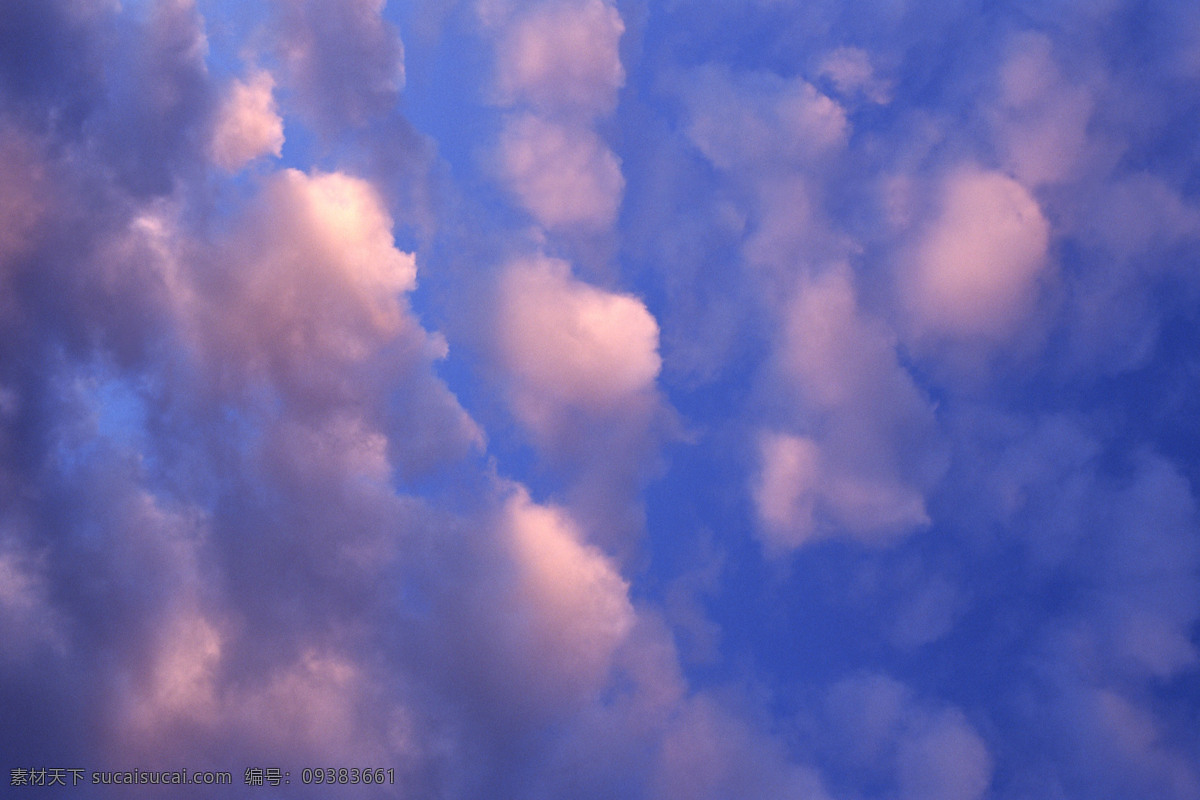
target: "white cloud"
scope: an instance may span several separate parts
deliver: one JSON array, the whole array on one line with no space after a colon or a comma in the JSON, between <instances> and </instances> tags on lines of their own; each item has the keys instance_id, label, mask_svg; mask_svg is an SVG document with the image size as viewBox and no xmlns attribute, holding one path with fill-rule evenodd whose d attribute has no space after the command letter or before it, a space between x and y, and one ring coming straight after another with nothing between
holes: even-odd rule
<instances>
[{"instance_id":1,"label":"white cloud","mask_svg":"<svg viewBox=\"0 0 1200 800\"><path fill-rule=\"evenodd\" d=\"M279 157L284 142L283 123L276 110L272 95L274 80L269 72L261 70L252 74L247 81L235 80L218 114L211 147L213 161L224 170L236 171L257 157L270 154Z\"/></svg>"},{"instance_id":2,"label":"white cloud","mask_svg":"<svg viewBox=\"0 0 1200 800\"><path fill-rule=\"evenodd\" d=\"M620 61L619 44L625 26L617 10L601 0L579 0L536 6L505 22L497 44L497 66L496 87L499 103L510 105L525 103L551 114L579 115L584 118L608 114L615 108L618 91L624 83L624 71Z\"/></svg>"},{"instance_id":3,"label":"white cloud","mask_svg":"<svg viewBox=\"0 0 1200 800\"><path fill-rule=\"evenodd\" d=\"M415 257L394 248L390 219L379 197L366 182L340 173L308 175L288 169L269 179L247 226L228 256L231 262L243 266L229 275L236 287L234 297L215 298L214 313L225 318L220 329L209 333L226 340L231 354L268 368L283 368L295 375L315 362L330 365L362 360L377 346L399 334L407 323L400 295L416 286Z\"/></svg>"},{"instance_id":4,"label":"white cloud","mask_svg":"<svg viewBox=\"0 0 1200 800\"><path fill-rule=\"evenodd\" d=\"M576 124L555 122L535 115L523 114L507 118L498 143L498 173L523 207L541 224L553 229L557 228L593 230L601 229L615 222L624 185L620 160L592 129Z\"/></svg>"},{"instance_id":5,"label":"white cloud","mask_svg":"<svg viewBox=\"0 0 1200 800\"><path fill-rule=\"evenodd\" d=\"M500 280L496 337L502 363L515 379L519 414L536 426L539 405L568 406L599 414L617 411L639 396L652 392L660 367L657 323L641 301L628 295L606 291L573 278L568 263L545 257L535 257L510 264Z\"/></svg>"},{"instance_id":6,"label":"white cloud","mask_svg":"<svg viewBox=\"0 0 1200 800\"><path fill-rule=\"evenodd\" d=\"M902 300L909 315L909 323L918 337L925 335L1001 341L1008 337L1030 312L1038 294L1040 282L1050 273L1049 253L1050 226L1035 198L1020 184L1004 174L967 167L949 174L942 183L937 214L922 233L912 258L901 276Z\"/></svg>"},{"instance_id":7,"label":"white cloud","mask_svg":"<svg viewBox=\"0 0 1200 800\"><path fill-rule=\"evenodd\" d=\"M515 492L505 506L505 532L516 571L514 618L528 620L529 627L515 631L521 648L537 659L542 678L571 688L572 692L596 690L606 678L615 650L634 625L634 611L628 597L628 586L611 563L597 548L583 543L581 533L564 510L533 503L523 489Z\"/></svg>"},{"instance_id":8,"label":"white cloud","mask_svg":"<svg viewBox=\"0 0 1200 800\"><path fill-rule=\"evenodd\" d=\"M759 470L753 493L768 546L787 549L824 536L846 535L864 542L886 542L929 523L923 494L942 472L932 407L897 360L894 338L883 324L861 311L848 269L837 268L802 283L788 309L783 335L775 354L772 390L789 401L788 424L799 432L771 427L759 435Z\"/></svg>"}]
</instances>

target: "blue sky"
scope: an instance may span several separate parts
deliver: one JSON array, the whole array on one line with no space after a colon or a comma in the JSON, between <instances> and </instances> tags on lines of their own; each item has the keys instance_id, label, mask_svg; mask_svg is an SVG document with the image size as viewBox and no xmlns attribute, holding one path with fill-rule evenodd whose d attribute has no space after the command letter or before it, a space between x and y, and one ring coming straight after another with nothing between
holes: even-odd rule
<instances>
[{"instance_id":1,"label":"blue sky","mask_svg":"<svg viewBox=\"0 0 1200 800\"><path fill-rule=\"evenodd\" d=\"M292 0L288 2L49 0L0 10L0 709L4 780L15 794L26 770L85 770L72 797L128 797L121 787L90 785L93 771L228 770L234 782L212 796L905 800L1200 799L1200 301L1200 12L1186 2L881 3ZM388 786L303 787L303 768L391 768ZM281 768L289 786L245 786L246 768Z\"/></svg>"}]
</instances>

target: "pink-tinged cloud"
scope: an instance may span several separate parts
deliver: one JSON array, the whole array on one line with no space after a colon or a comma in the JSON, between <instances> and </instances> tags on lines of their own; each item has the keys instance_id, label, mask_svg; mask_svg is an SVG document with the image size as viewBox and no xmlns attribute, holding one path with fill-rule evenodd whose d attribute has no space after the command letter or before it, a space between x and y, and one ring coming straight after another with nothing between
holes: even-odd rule
<instances>
[{"instance_id":1,"label":"pink-tinged cloud","mask_svg":"<svg viewBox=\"0 0 1200 800\"><path fill-rule=\"evenodd\" d=\"M540 654L539 672L554 694L597 691L606 680L615 650L634 625L634 611L628 597L628 585L601 551L583 542L582 535L564 510L534 504L523 490L517 490L505 505L504 531L515 569L513 608L518 648Z\"/></svg>"},{"instance_id":2,"label":"pink-tinged cloud","mask_svg":"<svg viewBox=\"0 0 1200 800\"><path fill-rule=\"evenodd\" d=\"M1060 182L1077 176L1082 166L1098 147L1088 139L1088 128L1095 102L1092 91L1086 86L1068 81L1055 62L1052 42L1044 35L1026 33L1014 38L999 74L999 97L994 112L996 136L1008 167L1022 184L1033 187Z\"/></svg>"},{"instance_id":3,"label":"pink-tinged cloud","mask_svg":"<svg viewBox=\"0 0 1200 800\"><path fill-rule=\"evenodd\" d=\"M819 74L828 79L840 95L853 99L861 97L872 103L879 104L886 104L890 101L893 88L887 80L879 76L868 52L858 47L839 47L828 54L820 61Z\"/></svg>"},{"instance_id":4,"label":"pink-tinged cloud","mask_svg":"<svg viewBox=\"0 0 1200 800\"><path fill-rule=\"evenodd\" d=\"M930 523L923 495L942 473L933 408L898 361L895 336L860 308L849 270L836 268L803 283L789 306L775 357L771 390L790 399L789 423L797 432L769 428L761 433L758 442L759 470L752 490L766 543L773 550L787 550L824 536L846 536L866 542L887 542Z\"/></svg>"},{"instance_id":5,"label":"pink-tinged cloud","mask_svg":"<svg viewBox=\"0 0 1200 800\"><path fill-rule=\"evenodd\" d=\"M210 148L214 162L226 171L237 171L256 158L266 155L280 156L284 140L283 122L277 112L273 97L274 79L266 70L258 70L251 74L246 81L234 80L220 108Z\"/></svg>"},{"instance_id":6,"label":"pink-tinged cloud","mask_svg":"<svg viewBox=\"0 0 1200 800\"><path fill-rule=\"evenodd\" d=\"M515 9L494 22L500 29L497 42L496 101L504 105L525 104L545 113L586 119L611 113L616 105L617 95L624 82L625 74L620 60L619 45L625 26L617 9L602 0L568 0Z\"/></svg>"},{"instance_id":7,"label":"pink-tinged cloud","mask_svg":"<svg viewBox=\"0 0 1200 800\"><path fill-rule=\"evenodd\" d=\"M1026 319L1038 297L1041 282L1051 273L1049 247L1050 225L1036 200L1023 185L1001 173L966 166L948 175L942 183L936 214L921 234L911 260L900 277L902 302L908 313L908 321L915 335L1002 343Z\"/></svg>"},{"instance_id":8,"label":"pink-tinged cloud","mask_svg":"<svg viewBox=\"0 0 1200 800\"><path fill-rule=\"evenodd\" d=\"M1063 771L1094 793L1115 791L1125 795L1153 796L1182 800L1200 795L1200 771L1196 767L1194 754L1139 692L1129 691L1128 687L1102 687L1083 683L1059 688L1056 696L1049 701L1050 720L1061 738L1056 744Z\"/></svg>"},{"instance_id":9,"label":"pink-tinged cloud","mask_svg":"<svg viewBox=\"0 0 1200 800\"><path fill-rule=\"evenodd\" d=\"M642 302L633 296L607 291L574 278L566 261L538 256L511 263L500 278L496 324L496 340L502 365L514 378L517 414L535 430L543 413L565 406L600 415L617 412L651 393L661 366L657 323Z\"/></svg>"},{"instance_id":10,"label":"pink-tinged cloud","mask_svg":"<svg viewBox=\"0 0 1200 800\"><path fill-rule=\"evenodd\" d=\"M496 150L497 174L518 202L540 224L552 229L601 230L615 222L624 186L620 160L593 130L577 123L561 123L530 114L522 114L506 118Z\"/></svg>"},{"instance_id":11,"label":"pink-tinged cloud","mask_svg":"<svg viewBox=\"0 0 1200 800\"><path fill-rule=\"evenodd\" d=\"M1082 233L1090 240L1106 248L1119 258L1142 257L1158 248L1168 247L1183 242L1193 242L1200 238L1200 204L1190 201L1177 189L1160 178L1142 172L1132 174L1110 185L1107 191L1086 201L1086 213L1081 220ZM1170 270L1174 265L1170 260L1156 261L1146 266L1147 270Z\"/></svg>"},{"instance_id":12,"label":"pink-tinged cloud","mask_svg":"<svg viewBox=\"0 0 1200 800\"><path fill-rule=\"evenodd\" d=\"M395 786L321 789L328 796L622 800L1003 800L1200 798L1195 683L1200 664L1200 548L1196 499L1197 169L1197 12L1178 3L990 4L985 26L960 4L730 3L306 0L242 4L177 0L0 2L0 719L0 748L11 768L232 768L319 765L394 767ZM987 378L965 388L955 355L986 368ZM269 796L273 789L238 785L228 796ZM116 785L80 793L124 798Z\"/></svg>"},{"instance_id":13,"label":"pink-tinged cloud","mask_svg":"<svg viewBox=\"0 0 1200 800\"><path fill-rule=\"evenodd\" d=\"M17 128L0 127L0 218L5 222L0 228L0 288L4 285L13 260L29 251L34 243L38 225L50 207L49 186L41 156L34 142ZM0 313L4 302L0 301Z\"/></svg>"},{"instance_id":14,"label":"pink-tinged cloud","mask_svg":"<svg viewBox=\"0 0 1200 800\"><path fill-rule=\"evenodd\" d=\"M23 660L39 650L63 651L66 643L65 621L55 609L50 597L50 585L47 577L45 560L27 543L28 534L21 536L16 520L0 517L0 635L6 643L0 650L0 662Z\"/></svg>"},{"instance_id":15,"label":"pink-tinged cloud","mask_svg":"<svg viewBox=\"0 0 1200 800\"><path fill-rule=\"evenodd\" d=\"M716 167L726 170L750 169L755 173L815 164L844 145L850 129L844 109L801 78L784 78L768 72L735 72L724 66L709 65L679 77L679 87L690 118L686 131L688 137Z\"/></svg>"},{"instance_id":16,"label":"pink-tinged cloud","mask_svg":"<svg viewBox=\"0 0 1200 800\"><path fill-rule=\"evenodd\" d=\"M905 800L978 800L985 797L991 783L993 762L986 745L961 712L956 709L939 711L916 724L910 734L900 742L898 750L898 779L901 798Z\"/></svg>"},{"instance_id":17,"label":"pink-tinged cloud","mask_svg":"<svg viewBox=\"0 0 1200 800\"><path fill-rule=\"evenodd\" d=\"M514 260L504 268L495 285L495 310L491 316L488 346L503 396L540 457L569 479L566 502L593 540L621 558L628 557L644 523L638 496L653 467L654 453L669 421L655 383L661 368L658 324L641 300L631 295L600 288L573 277L568 262L539 255Z\"/></svg>"},{"instance_id":18,"label":"pink-tinged cloud","mask_svg":"<svg viewBox=\"0 0 1200 800\"><path fill-rule=\"evenodd\" d=\"M228 339L229 353L254 365L303 382L315 364L338 365L364 360L378 344L399 334L407 322L400 295L416 286L416 266L413 256L394 248L390 219L378 196L366 182L336 172L311 176L289 169L269 178L249 223L228 256L246 266L230 275L234 296L223 298L211 311L227 318L217 335Z\"/></svg>"},{"instance_id":19,"label":"pink-tinged cloud","mask_svg":"<svg viewBox=\"0 0 1200 800\"><path fill-rule=\"evenodd\" d=\"M871 542L884 542L929 524L923 496L919 491L885 475L857 474L829 458L812 439L777 433L766 433L760 441L760 472L752 489L766 545L773 552L785 552L826 536L842 534Z\"/></svg>"}]
</instances>

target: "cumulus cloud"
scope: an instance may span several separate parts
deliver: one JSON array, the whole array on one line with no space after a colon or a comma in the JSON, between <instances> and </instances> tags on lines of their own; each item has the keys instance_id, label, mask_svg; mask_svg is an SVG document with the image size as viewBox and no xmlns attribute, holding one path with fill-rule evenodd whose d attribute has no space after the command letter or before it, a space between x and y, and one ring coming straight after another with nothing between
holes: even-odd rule
<instances>
[{"instance_id":1,"label":"cumulus cloud","mask_svg":"<svg viewBox=\"0 0 1200 800\"><path fill-rule=\"evenodd\" d=\"M1195 13L1167 4L994 4L985 24L953 4L619 4L598 0L450 3L49 0L0 5L0 717L0 747L14 769L161 767L235 771L231 797L264 793L240 783L245 765L382 765L397 781L358 795L473 798L1065 798L1194 800L1200 791L1193 683L1200 670L1200 548L1197 544L1197 268L1196 104Z\"/></svg>"},{"instance_id":2,"label":"cumulus cloud","mask_svg":"<svg viewBox=\"0 0 1200 800\"><path fill-rule=\"evenodd\" d=\"M758 739L753 731L741 721L731 718L709 700L702 698L689 705L664 741L661 760L655 780L655 797L670 798L678 797L717 798L732 796L763 798L783 795L816 800L828 799L819 777L812 769L788 762L770 740Z\"/></svg>"},{"instance_id":3,"label":"cumulus cloud","mask_svg":"<svg viewBox=\"0 0 1200 800\"><path fill-rule=\"evenodd\" d=\"M530 628L517 631L517 646L544 654L539 670L545 680L594 691L604 684L614 651L632 627L635 616L627 594L628 587L610 562L595 548L581 541L581 534L562 510L538 506L518 491L505 506L505 529L516 570L515 599Z\"/></svg>"},{"instance_id":4,"label":"cumulus cloud","mask_svg":"<svg viewBox=\"0 0 1200 800\"><path fill-rule=\"evenodd\" d=\"M250 76L248 82L234 81L219 113L211 145L212 155L216 165L234 172L259 156L271 154L279 157L284 140L283 123L276 110L272 94L274 80L268 71L259 71Z\"/></svg>"},{"instance_id":5,"label":"cumulus cloud","mask_svg":"<svg viewBox=\"0 0 1200 800\"><path fill-rule=\"evenodd\" d=\"M681 79L681 90L690 114L687 134L701 152L719 168L730 170L747 167L758 169L813 164L843 145L848 135L848 125L845 112L837 103L819 92L814 86L800 78L786 78L767 72L734 72L722 65L708 65Z\"/></svg>"},{"instance_id":6,"label":"cumulus cloud","mask_svg":"<svg viewBox=\"0 0 1200 800\"><path fill-rule=\"evenodd\" d=\"M506 182L520 204L540 223L551 229L562 228L602 229L615 221L624 185L619 159L594 132L585 127L551 121L537 116L525 114L508 118L499 139L497 150L499 176Z\"/></svg>"},{"instance_id":7,"label":"cumulus cloud","mask_svg":"<svg viewBox=\"0 0 1200 800\"><path fill-rule=\"evenodd\" d=\"M1015 177L1029 187L1059 182L1077 173L1080 164L1096 146L1088 141L1087 129L1094 107L1093 94L1087 86L1069 83L1055 62L1052 41L1044 35L1026 34L1013 42L1007 59L1000 69L997 117L997 135Z\"/></svg>"},{"instance_id":8,"label":"cumulus cloud","mask_svg":"<svg viewBox=\"0 0 1200 800\"><path fill-rule=\"evenodd\" d=\"M874 479L841 469L810 439L782 434L764 435L761 445L761 472L755 487L755 501L770 545L776 548L794 548L833 530L868 539L899 535L929 523L922 495L910 487L886 478Z\"/></svg>"},{"instance_id":9,"label":"cumulus cloud","mask_svg":"<svg viewBox=\"0 0 1200 800\"><path fill-rule=\"evenodd\" d=\"M606 290L573 277L569 263L541 255L511 261L500 274L495 291L496 307L490 334L492 351L510 407L545 459L574 480L570 492L573 510L584 519L594 539L627 555L629 543L642 527L636 496L651 467L647 463L664 420L656 380L661 368L658 324L641 300L630 295Z\"/></svg>"},{"instance_id":10,"label":"cumulus cloud","mask_svg":"<svg viewBox=\"0 0 1200 800\"><path fill-rule=\"evenodd\" d=\"M35 142L15 129L0 129L0 214L6 221L0 231L0 291L5 299L0 299L0 320L19 312L18 304L14 300L14 282L23 270L22 257L27 255L37 243L40 224L51 207L49 195L50 184L45 173L45 166Z\"/></svg>"},{"instance_id":11,"label":"cumulus cloud","mask_svg":"<svg viewBox=\"0 0 1200 800\"><path fill-rule=\"evenodd\" d=\"M625 76L617 48L625 26L617 10L601 0L584 0L580 2L548 3L519 11L506 3L481 3L478 9L480 20L496 40L495 100L499 105L522 110L506 115L496 148L497 175L538 223L554 231L597 233L614 224L624 185L620 161L594 129L595 118L611 113Z\"/></svg>"},{"instance_id":12,"label":"cumulus cloud","mask_svg":"<svg viewBox=\"0 0 1200 800\"><path fill-rule=\"evenodd\" d=\"M9 644L0 653L0 657L18 659L26 657L31 649L48 646L61 649L65 644L63 621L55 610L48 596L49 587L44 573L45 567L44 558L39 558L10 530L6 530L0 540L0 583L4 587L0 592L0 632ZM5 528L13 528L14 522L4 521Z\"/></svg>"},{"instance_id":13,"label":"cumulus cloud","mask_svg":"<svg viewBox=\"0 0 1200 800\"><path fill-rule=\"evenodd\" d=\"M967 166L948 175L942 184L937 214L922 234L914 254L902 277L903 300L916 334L1002 341L1029 314L1041 284L1052 267L1049 254L1050 227L1036 199L1018 182L1002 174Z\"/></svg>"},{"instance_id":14,"label":"cumulus cloud","mask_svg":"<svg viewBox=\"0 0 1200 800\"><path fill-rule=\"evenodd\" d=\"M581 2L549 3L533 7L504 20L497 48L496 90L498 102L508 105L524 103L553 114L579 115L587 117L612 113L625 76L617 49L625 26L617 10L601 0L585 0Z\"/></svg>"},{"instance_id":15,"label":"cumulus cloud","mask_svg":"<svg viewBox=\"0 0 1200 800\"><path fill-rule=\"evenodd\" d=\"M823 536L846 535L865 541L886 541L930 523L924 496L941 471L936 445L937 429L931 405L896 358L895 339L881 322L872 319L859 308L854 287L846 270L834 269L804 285L789 308L783 340L778 350L774 389L790 399L792 424L806 433L765 430L758 441L760 470L754 486L754 497L768 545L786 550Z\"/></svg>"},{"instance_id":16,"label":"cumulus cloud","mask_svg":"<svg viewBox=\"0 0 1200 800\"><path fill-rule=\"evenodd\" d=\"M819 71L821 75L829 79L840 94L852 97L859 95L873 103L884 104L889 103L892 89L889 82L877 76L869 54L864 49L853 47L840 47L826 55L821 61Z\"/></svg>"},{"instance_id":17,"label":"cumulus cloud","mask_svg":"<svg viewBox=\"0 0 1200 800\"><path fill-rule=\"evenodd\" d=\"M497 339L502 360L518 381L518 392L527 393L532 404L547 402L601 413L618 410L622 404L650 392L661 366L657 324L642 302L633 296L606 291L574 278L566 261L540 256L511 263L501 278L497 324ZM529 422L536 419L536 410L530 409Z\"/></svg>"}]
</instances>

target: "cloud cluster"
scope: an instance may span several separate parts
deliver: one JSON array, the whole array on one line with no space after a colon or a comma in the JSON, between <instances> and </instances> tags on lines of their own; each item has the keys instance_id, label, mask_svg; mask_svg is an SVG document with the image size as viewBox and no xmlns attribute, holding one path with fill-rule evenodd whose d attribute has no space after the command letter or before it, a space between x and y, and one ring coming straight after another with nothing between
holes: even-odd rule
<instances>
[{"instance_id":1,"label":"cloud cluster","mask_svg":"<svg viewBox=\"0 0 1200 800\"><path fill-rule=\"evenodd\" d=\"M185 0L48 0L0 9L0 712L6 769L176 769L232 771L231 797L272 794L242 781L246 767L382 766L396 782L344 791L347 796L817 800L1200 797L1196 680L1200 672L1200 404L1197 147L1197 13L1171 3L997 4L984 18L951 4L729 3L479 0L473 3L292 0L246 5Z\"/></svg>"},{"instance_id":2,"label":"cloud cluster","mask_svg":"<svg viewBox=\"0 0 1200 800\"><path fill-rule=\"evenodd\" d=\"M481 3L480 20L495 35L496 45L495 103L513 110L506 116L497 147L497 170L523 208L540 224L552 230L598 231L614 224L624 184L619 159L596 133L593 121L612 112L625 77L618 48L624 26L619 12L603 0L555 1L522 7L503 2Z\"/></svg>"}]
</instances>

